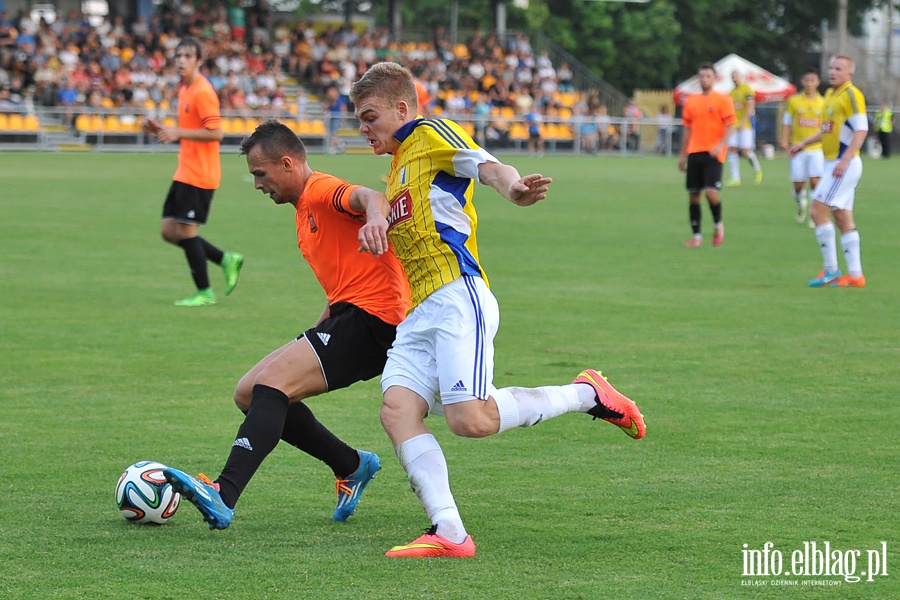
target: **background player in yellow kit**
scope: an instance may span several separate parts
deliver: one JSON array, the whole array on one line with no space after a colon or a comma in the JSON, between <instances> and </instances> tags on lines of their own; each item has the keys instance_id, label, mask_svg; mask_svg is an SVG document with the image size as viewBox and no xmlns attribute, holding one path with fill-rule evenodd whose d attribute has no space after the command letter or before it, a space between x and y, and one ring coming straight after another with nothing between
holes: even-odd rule
<instances>
[{"instance_id":1,"label":"background player in yellow kit","mask_svg":"<svg viewBox=\"0 0 900 600\"><path fill-rule=\"evenodd\" d=\"M725 186L737 186L741 185L740 164L740 157L748 158L755 172L755 181L758 185L762 180L762 173L760 164L755 151L755 93L751 87L744 83L742 74L738 71L734 71L731 76L735 86L730 93L733 101L737 123L729 141L729 149L728 160L731 178Z\"/></svg>"},{"instance_id":2,"label":"background player in yellow kit","mask_svg":"<svg viewBox=\"0 0 900 600\"><path fill-rule=\"evenodd\" d=\"M789 99L783 118L783 126L781 146L783 150L787 150L793 145L820 132L824 107L824 99L818 91L820 80L816 70L810 69L805 72L801 79L802 91ZM797 206L796 222L803 223L807 218L808 198L806 187L808 181L810 193L814 190L824 171L824 157L821 141L808 145L800 152L791 157L790 171L793 184L793 196ZM810 227L814 226L810 218L809 223Z\"/></svg>"}]
</instances>

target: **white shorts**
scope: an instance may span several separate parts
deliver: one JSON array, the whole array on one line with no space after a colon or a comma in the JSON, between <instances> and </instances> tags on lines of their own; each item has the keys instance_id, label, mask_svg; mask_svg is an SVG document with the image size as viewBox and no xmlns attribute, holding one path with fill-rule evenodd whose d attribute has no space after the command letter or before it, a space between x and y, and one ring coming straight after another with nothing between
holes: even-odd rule
<instances>
[{"instance_id":1,"label":"white shorts","mask_svg":"<svg viewBox=\"0 0 900 600\"><path fill-rule=\"evenodd\" d=\"M861 177L863 168L861 158L857 156L851 160L845 173L839 178L835 178L833 172L834 168L839 161L835 160L827 161L824 168L824 173L822 178L811 195L812 199L820 202L834 209L852 210L855 196L855 189Z\"/></svg>"},{"instance_id":2,"label":"white shorts","mask_svg":"<svg viewBox=\"0 0 900 600\"><path fill-rule=\"evenodd\" d=\"M801 151L790 159L791 182L805 182L812 178L821 178L824 173L824 155L822 149Z\"/></svg>"},{"instance_id":3,"label":"white shorts","mask_svg":"<svg viewBox=\"0 0 900 600\"><path fill-rule=\"evenodd\" d=\"M406 388L420 395L428 404L430 413L442 415L444 405L475 399L485 400L497 390L493 386L494 339L499 325L499 309L495 298L481 277L464 276L436 290L416 307L398 327L394 343L389 351L381 382L383 392L394 385Z\"/></svg>"},{"instance_id":4,"label":"white shorts","mask_svg":"<svg viewBox=\"0 0 900 600\"><path fill-rule=\"evenodd\" d=\"M753 128L749 129L742 129L734 131L729 141L729 148L748 149L755 149L755 132Z\"/></svg>"}]
</instances>

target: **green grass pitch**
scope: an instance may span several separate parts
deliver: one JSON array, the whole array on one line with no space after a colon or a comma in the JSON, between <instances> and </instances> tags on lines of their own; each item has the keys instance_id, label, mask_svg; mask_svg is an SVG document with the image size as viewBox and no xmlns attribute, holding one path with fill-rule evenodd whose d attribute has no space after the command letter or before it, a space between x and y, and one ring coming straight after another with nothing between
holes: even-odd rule
<instances>
[{"instance_id":1,"label":"green grass pitch","mask_svg":"<svg viewBox=\"0 0 900 600\"><path fill-rule=\"evenodd\" d=\"M242 156L223 155L224 178L203 236L247 258L236 293L225 299L220 271L209 271L221 303L206 309L182 309L171 303L193 291L183 254L159 238L159 215L175 164L175 155L0 153L0 487L0 598L356 598L499 599L900 597L898 535L900 351L896 165L867 158L856 206L867 289L808 289L822 262L812 230L795 223L785 158L764 162L765 182L738 188L723 191L727 241L712 249L710 212L704 207L705 247L689 250L680 246L689 236L686 193L674 159L605 157L508 157L524 173L539 171L555 178L549 199L531 208L514 207L482 185L477 190L480 254L503 313L496 346L496 386L567 384L586 366L601 369L646 415L648 437L637 443L605 423L574 415L484 440L456 439L438 417L427 420L446 451L456 497L479 552L473 561L391 561L382 552L419 534L428 524L378 422L379 386L374 380L308 402L320 419L351 444L378 452L385 465L348 524L332 524L333 478L325 466L283 444L269 457L242 497L231 529L211 533L187 502L165 527L128 525L116 510L113 491L121 470L137 460L155 460L215 477L221 469L242 417L230 400L236 382L259 358L313 324L325 299L296 247L292 210L254 191ZM743 577L744 551L771 542L784 556L784 569L806 540L863 553L856 571L865 570L866 551L887 543L887 576L837 585L782 587L776 581L815 577ZM379 156L311 156L311 166L377 188L390 163Z\"/></svg>"}]
</instances>

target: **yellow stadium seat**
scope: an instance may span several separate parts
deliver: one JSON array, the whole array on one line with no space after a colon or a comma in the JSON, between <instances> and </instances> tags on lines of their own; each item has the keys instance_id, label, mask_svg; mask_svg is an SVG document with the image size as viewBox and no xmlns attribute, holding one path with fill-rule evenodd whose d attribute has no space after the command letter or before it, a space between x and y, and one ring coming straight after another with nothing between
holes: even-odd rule
<instances>
[{"instance_id":1,"label":"yellow stadium seat","mask_svg":"<svg viewBox=\"0 0 900 600\"><path fill-rule=\"evenodd\" d=\"M311 128L310 135L326 135L327 132L325 126L324 122L321 120L314 120L311 124Z\"/></svg>"},{"instance_id":2,"label":"yellow stadium seat","mask_svg":"<svg viewBox=\"0 0 900 600\"><path fill-rule=\"evenodd\" d=\"M28 131L36 131L40 129L39 121L36 115L27 115L24 120L24 129Z\"/></svg>"},{"instance_id":3,"label":"yellow stadium seat","mask_svg":"<svg viewBox=\"0 0 900 600\"><path fill-rule=\"evenodd\" d=\"M81 131L86 131L89 126L89 120L88 115L84 114L80 114L76 117L75 124L76 130Z\"/></svg>"},{"instance_id":4,"label":"yellow stadium seat","mask_svg":"<svg viewBox=\"0 0 900 600\"><path fill-rule=\"evenodd\" d=\"M296 126L295 133L302 136L310 134L312 130L311 122L303 120L296 122Z\"/></svg>"},{"instance_id":5,"label":"yellow stadium seat","mask_svg":"<svg viewBox=\"0 0 900 600\"><path fill-rule=\"evenodd\" d=\"M471 136L475 136L475 127L473 122L468 121L466 122L460 123L461 127Z\"/></svg>"},{"instance_id":6,"label":"yellow stadium seat","mask_svg":"<svg viewBox=\"0 0 900 600\"><path fill-rule=\"evenodd\" d=\"M510 127L509 131L510 139L515 140L526 140L529 138L527 128L523 124L519 123L513 123Z\"/></svg>"},{"instance_id":7,"label":"yellow stadium seat","mask_svg":"<svg viewBox=\"0 0 900 600\"><path fill-rule=\"evenodd\" d=\"M232 117L231 120L231 133L236 134L243 134L246 128L245 126L244 119L240 117Z\"/></svg>"},{"instance_id":8,"label":"yellow stadium seat","mask_svg":"<svg viewBox=\"0 0 900 600\"><path fill-rule=\"evenodd\" d=\"M5 130L9 128L9 119L7 114L5 113L0 113L0 130Z\"/></svg>"},{"instance_id":9,"label":"yellow stadium seat","mask_svg":"<svg viewBox=\"0 0 900 600\"><path fill-rule=\"evenodd\" d=\"M13 113L9 115L9 122L8 129L16 131L20 131L24 129L24 120L22 114Z\"/></svg>"},{"instance_id":10,"label":"yellow stadium seat","mask_svg":"<svg viewBox=\"0 0 900 600\"><path fill-rule=\"evenodd\" d=\"M258 119L252 118L246 118L244 125L244 133L249 134L253 133L255 129L259 126L260 122Z\"/></svg>"},{"instance_id":11,"label":"yellow stadium seat","mask_svg":"<svg viewBox=\"0 0 900 600\"><path fill-rule=\"evenodd\" d=\"M103 129L110 132L116 132L121 130L121 125L119 120L116 115L107 115L103 122Z\"/></svg>"},{"instance_id":12,"label":"yellow stadium seat","mask_svg":"<svg viewBox=\"0 0 900 600\"><path fill-rule=\"evenodd\" d=\"M177 126L177 122L174 117L165 117L163 121L163 126L170 127L175 127Z\"/></svg>"},{"instance_id":13,"label":"yellow stadium seat","mask_svg":"<svg viewBox=\"0 0 900 600\"><path fill-rule=\"evenodd\" d=\"M95 114L90 114L89 118L87 130L90 131L100 131L103 129L103 125L102 116Z\"/></svg>"}]
</instances>

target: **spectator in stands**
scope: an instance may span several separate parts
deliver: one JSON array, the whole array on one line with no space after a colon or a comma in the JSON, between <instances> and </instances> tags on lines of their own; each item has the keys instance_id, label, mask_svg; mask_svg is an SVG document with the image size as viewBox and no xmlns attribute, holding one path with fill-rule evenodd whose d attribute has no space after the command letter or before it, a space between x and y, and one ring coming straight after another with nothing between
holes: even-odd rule
<instances>
[{"instance_id":1,"label":"spectator in stands","mask_svg":"<svg viewBox=\"0 0 900 600\"><path fill-rule=\"evenodd\" d=\"M623 115L627 121L624 125L626 133L625 142L626 148L637 151L640 145L640 138L639 121L643 116L643 114L633 98L627 101L623 111Z\"/></svg>"},{"instance_id":2,"label":"spectator in stands","mask_svg":"<svg viewBox=\"0 0 900 600\"><path fill-rule=\"evenodd\" d=\"M674 123L674 120L670 112L668 105L664 104L660 106L657 118L656 152L660 154L668 154L670 147L671 134Z\"/></svg>"},{"instance_id":3,"label":"spectator in stands","mask_svg":"<svg viewBox=\"0 0 900 600\"><path fill-rule=\"evenodd\" d=\"M347 111L347 104L340 92L336 83L331 83L326 87L325 94L325 99L323 102L323 108L328 118L328 153L333 154L343 151L343 146L339 137L339 130L342 125L343 118Z\"/></svg>"}]
</instances>

